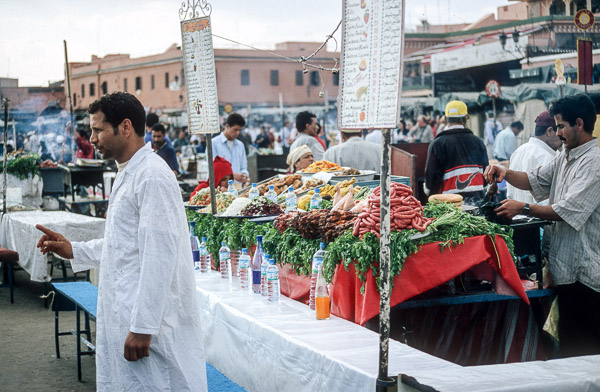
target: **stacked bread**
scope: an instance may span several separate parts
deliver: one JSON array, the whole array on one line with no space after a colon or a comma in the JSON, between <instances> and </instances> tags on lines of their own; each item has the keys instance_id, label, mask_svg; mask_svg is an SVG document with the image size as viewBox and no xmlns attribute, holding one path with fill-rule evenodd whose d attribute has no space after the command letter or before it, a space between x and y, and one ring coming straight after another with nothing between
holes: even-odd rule
<instances>
[{"instance_id":1,"label":"stacked bread","mask_svg":"<svg viewBox=\"0 0 600 392\"><path fill-rule=\"evenodd\" d=\"M446 202L450 203L456 207L462 210L463 198L461 195L457 194L434 194L429 197L428 200L429 203L439 203Z\"/></svg>"}]
</instances>

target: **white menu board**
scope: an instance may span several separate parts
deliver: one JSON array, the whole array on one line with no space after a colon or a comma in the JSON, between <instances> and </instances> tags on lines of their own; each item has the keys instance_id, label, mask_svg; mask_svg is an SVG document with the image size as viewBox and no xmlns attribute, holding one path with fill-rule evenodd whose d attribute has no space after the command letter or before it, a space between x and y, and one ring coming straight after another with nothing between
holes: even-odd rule
<instances>
[{"instance_id":1,"label":"white menu board","mask_svg":"<svg viewBox=\"0 0 600 392\"><path fill-rule=\"evenodd\" d=\"M214 56L210 17L204 17L181 22L183 61L186 83L188 120L189 132L193 134L208 133L219 133L219 114Z\"/></svg>"},{"instance_id":2,"label":"white menu board","mask_svg":"<svg viewBox=\"0 0 600 392\"><path fill-rule=\"evenodd\" d=\"M400 98L402 78L403 41L404 23L404 0L343 0L343 22L340 84L338 103L338 128L343 129L368 129L397 128L400 115Z\"/></svg>"}]
</instances>

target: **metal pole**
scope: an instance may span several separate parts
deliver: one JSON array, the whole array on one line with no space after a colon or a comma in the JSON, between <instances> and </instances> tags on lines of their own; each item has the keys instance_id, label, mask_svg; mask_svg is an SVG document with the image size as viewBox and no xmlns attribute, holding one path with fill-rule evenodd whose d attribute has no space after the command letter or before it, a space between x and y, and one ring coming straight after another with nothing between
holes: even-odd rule
<instances>
[{"instance_id":1,"label":"metal pole","mask_svg":"<svg viewBox=\"0 0 600 392\"><path fill-rule=\"evenodd\" d=\"M212 138L212 133L207 134L207 152L208 166L209 182L210 194L211 212L214 216L217 212L216 203L216 192L214 172L213 163Z\"/></svg>"},{"instance_id":2,"label":"metal pole","mask_svg":"<svg viewBox=\"0 0 600 392\"><path fill-rule=\"evenodd\" d=\"M381 197L380 212L380 281L381 285L380 294L380 304L379 327L380 338L379 357L379 371L376 386L376 392L383 392L396 385L396 380L392 378L388 377L388 357L390 326L390 235L390 178L391 156L390 152L391 136L391 129L384 129L382 132L382 146L383 144L380 178L380 193Z\"/></svg>"},{"instance_id":3,"label":"metal pole","mask_svg":"<svg viewBox=\"0 0 600 392\"><path fill-rule=\"evenodd\" d=\"M75 127L73 110L71 90L69 64L67 50L67 45L66 40L63 40L64 45L65 65L66 78L67 90L67 94L69 103L71 126L71 145L70 147L72 155L72 161L75 155L74 152L74 131ZM65 131L65 143L67 138L66 128ZM97 87L100 88L100 86Z\"/></svg>"},{"instance_id":4,"label":"metal pole","mask_svg":"<svg viewBox=\"0 0 600 392\"><path fill-rule=\"evenodd\" d=\"M494 98L492 98L493 106L494 123L494 130L495 128L495 123L497 119L496 112L496 99ZM495 138L495 135L494 136Z\"/></svg>"},{"instance_id":5,"label":"metal pole","mask_svg":"<svg viewBox=\"0 0 600 392\"><path fill-rule=\"evenodd\" d=\"M7 202L7 154L8 156L7 149L7 143L8 121L8 109L9 103L8 105L9 100L6 98L3 99L4 115L4 123L3 142L4 140L3 149L3 197L2 218L6 214L7 208L6 206Z\"/></svg>"}]
</instances>

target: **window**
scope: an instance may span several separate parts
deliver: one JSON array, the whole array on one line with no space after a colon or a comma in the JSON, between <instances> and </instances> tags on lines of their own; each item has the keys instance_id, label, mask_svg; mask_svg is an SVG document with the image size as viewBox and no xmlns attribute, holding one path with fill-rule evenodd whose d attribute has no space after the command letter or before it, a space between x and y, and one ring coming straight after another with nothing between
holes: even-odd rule
<instances>
[{"instance_id":1,"label":"window","mask_svg":"<svg viewBox=\"0 0 600 392\"><path fill-rule=\"evenodd\" d=\"M128 87L127 78L124 78L123 81L123 91L126 92L128 91Z\"/></svg>"},{"instance_id":2,"label":"window","mask_svg":"<svg viewBox=\"0 0 600 392\"><path fill-rule=\"evenodd\" d=\"M270 84L273 86L278 86L279 84L279 74L278 70L271 70L270 73Z\"/></svg>"},{"instance_id":3,"label":"window","mask_svg":"<svg viewBox=\"0 0 600 392\"><path fill-rule=\"evenodd\" d=\"M310 84L313 86L319 86L319 75L318 71L311 71L310 74Z\"/></svg>"},{"instance_id":4,"label":"window","mask_svg":"<svg viewBox=\"0 0 600 392\"><path fill-rule=\"evenodd\" d=\"M169 74L167 71L165 74L165 87L168 88L169 88Z\"/></svg>"},{"instance_id":5,"label":"window","mask_svg":"<svg viewBox=\"0 0 600 392\"><path fill-rule=\"evenodd\" d=\"M151 75L151 89L154 90L155 88L155 76L153 75Z\"/></svg>"},{"instance_id":6,"label":"window","mask_svg":"<svg viewBox=\"0 0 600 392\"><path fill-rule=\"evenodd\" d=\"M241 73L241 85L249 85L250 83L249 74L249 70L242 70Z\"/></svg>"},{"instance_id":7,"label":"window","mask_svg":"<svg viewBox=\"0 0 600 392\"><path fill-rule=\"evenodd\" d=\"M101 89L102 95L103 95L107 94L108 90L107 87L107 83L105 80L101 85Z\"/></svg>"},{"instance_id":8,"label":"window","mask_svg":"<svg viewBox=\"0 0 600 392\"><path fill-rule=\"evenodd\" d=\"M75 92L73 95L73 106L77 106L77 97Z\"/></svg>"},{"instance_id":9,"label":"window","mask_svg":"<svg viewBox=\"0 0 600 392\"><path fill-rule=\"evenodd\" d=\"M295 84L298 86L302 86L303 84L303 72L298 70L298 71L295 72Z\"/></svg>"},{"instance_id":10,"label":"window","mask_svg":"<svg viewBox=\"0 0 600 392\"><path fill-rule=\"evenodd\" d=\"M138 76L138 77L135 78L135 90L142 90L142 78Z\"/></svg>"},{"instance_id":11,"label":"window","mask_svg":"<svg viewBox=\"0 0 600 392\"><path fill-rule=\"evenodd\" d=\"M94 83L90 83L89 86L89 93L90 97L94 97L95 95L95 85Z\"/></svg>"},{"instance_id":12,"label":"window","mask_svg":"<svg viewBox=\"0 0 600 392\"><path fill-rule=\"evenodd\" d=\"M334 73L333 75L332 82L333 80L333 85L335 86L339 86L339 73Z\"/></svg>"},{"instance_id":13,"label":"window","mask_svg":"<svg viewBox=\"0 0 600 392\"><path fill-rule=\"evenodd\" d=\"M81 86L81 96L82 98L85 97L85 86L83 83Z\"/></svg>"}]
</instances>

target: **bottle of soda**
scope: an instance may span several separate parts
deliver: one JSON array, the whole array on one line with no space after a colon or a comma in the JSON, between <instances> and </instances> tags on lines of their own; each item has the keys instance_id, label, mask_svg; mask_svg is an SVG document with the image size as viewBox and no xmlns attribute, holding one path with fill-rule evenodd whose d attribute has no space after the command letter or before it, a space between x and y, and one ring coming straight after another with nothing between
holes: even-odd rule
<instances>
[{"instance_id":1,"label":"bottle of soda","mask_svg":"<svg viewBox=\"0 0 600 392\"><path fill-rule=\"evenodd\" d=\"M318 269L318 273L316 289L316 316L317 320L330 319L330 307L329 296L326 282L324 278L323 271L323 266L319 265Z\"/></svg>"},{"instance_id":2,"label":"bottle of soda","mask_svg":"<svg viewBox=\"0 0 600 392\"><path fill-rule=\"evenodd\" d=\"M242 253L239 259L239 268L240 286L242 290L246 290L250 287L249 280L249 271L251 267L251 259L248 253L247 248L243 248Z\"/></svg>"},{"instance_id":3,"label":"bottle of soda","mask_svg":"<svg viewBox=\"0 0 600 392\"><path fill-rule=\"evenodd\" d=\"M200 269L200 252L199 254L200 247L200 243L195 233L195 222L191 221L189 224L190 228L190 241L193 258L194 266L194 270L199 271Z\"/></svg>"},{"instance_id":4,"label":"bottle of soda","mask_svg":"<svg viewBox=\"0 0 600 392\"><path fill-rule=\"evenodd\" d=\"M262 236L258 234L257 241L256 250L253 257L252 264L252 288L254 293L259 294L261 293L261 265L263 261Z\"/></svg>"},{"instance_id":5,"label":"bottle of soda","mask_svg":"<svg viewBox=\"0 0 600 392\"><path fill-rule=\"evenodd\" d=\"M206 243L207 239L206 237L202 237L201 242L199 248L200 270L201 273L206 273L210 271L211 267L210 262L210 258L208 250Z\"/></svg>"},{"instance_id":6,"label":"bottle of soda","mask_svg":"<svg viewBox=\"0 0 600 392\"><path fill-rule=\"evenodd\" d=\"M230 279L231 275L230 270L231 270L230 261L230 250L223 241L219 250L219 266L221 278L226 279Z\"/></svg>"},{"instance_id":7,"label":"bottle of soda","mask_svg":"<svg viewBox=\"0 0 600 392\"><path fill-rule=\"evenodd\" d=\"M322 198L320 194L320 188L316 188L313 195L311 196L309 208L310 210L319 209L321 208Z\"/></svg>"},{"instance_id":8,"label":"bottle of soda","mask_svg":"<svg viewBox=\"0 0 600 392\"><path fill-rule=\"evenodd\" d=\"M286 201L285 199L286 205L286 212L292 212L297 210L297 197L292 186L290 186L286 195Z\"/></svg>"},{"instance_id":9,"label":"bottle of soda","mask_svg":"<svg viewBox=\"0 0 600 392\"><path fill-rule=\"evenodd\" d=\"M315 291L317 280L318 271L318 267L323 265L323 261L325 256L325 243L321 242L320 245L320 249L314 254L312 262L311 271L311 280L309 301L309 305L310 309L315 310Z\"/></svg>"},{"instance_id":10,"label":"bottle of soda","mask_svg":"<svg viewBox=\"0 0 600 392\"><path fill-rule=\"evenodd\" d=\"M257 184L256 183L252 183L251 186L251 188L248 196L250 200L252 200L256 197L259 196L259 192L257 188Z\"/></svg>"},{"instance_id":11,"label":"bottle of soda","mask_svg":"<svg viewBox=\"0 0 600 392\"><path fill-rule=\"evenodd\" d=\"M275 263L275 261L272 257L269 261L269 265L267 269L268 293L268 300L271 302L278 302L280 297L280 289L279 274L279 270Z\"/></svg>"},{"instance_id":12,"label":"bottle of soda","mask_svg":"<svg viewBox=\"0 0 600 392\"><path fill-rule=\"evenodd\" d=\"M269 185L269 189L267 193L265 195L266 198L272 201L274 202L272 203L277 203L277 194L274 189L274 187L273 185Z\"/></svg>"},{"instance_id":13,"label":"bottle of soda","mask_svg":"<svg viewBox=\"0 0 600 392\"><path fill-rule=\"evenodd\" d=\"M236 198L238 197L238 193L237 190L234 185L234 181L233 180L229 180L228 183L228 187L227 192L231 194Z\"/></svg>"},{"instance_id":14,"label":"bottle of soda","mask_svg":"<svg viewBox=\"0 0 600 392\"><path fill-rule=\"evenodd\" d=\"M270 255L268 254L264 254L263 260L261 264L261 293L264 298L268 295L267 274L267 269L269 265Z\"/></svg>"}]
</instances>

